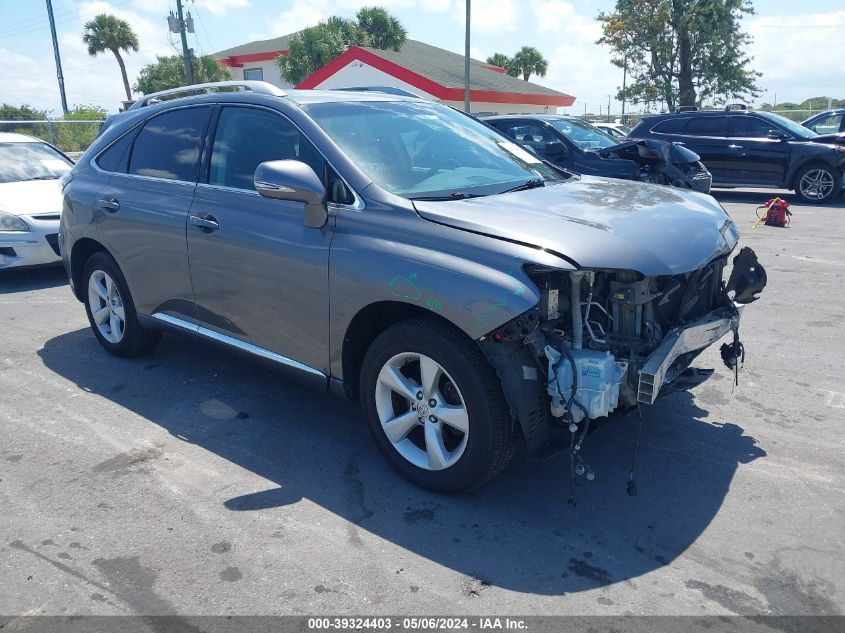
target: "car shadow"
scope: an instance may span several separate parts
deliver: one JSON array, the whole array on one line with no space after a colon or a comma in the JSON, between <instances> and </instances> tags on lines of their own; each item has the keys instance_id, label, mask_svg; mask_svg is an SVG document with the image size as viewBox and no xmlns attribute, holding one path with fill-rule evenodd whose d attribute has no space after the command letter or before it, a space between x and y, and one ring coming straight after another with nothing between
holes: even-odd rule
<instances>
[{"instance_id":1,"label":"car shadow","mask_svg":"<svg viewBox=\"0 0 845 633\"><path fill-rule=\"evenodd\" d=\"M779 197L787 202L791 205L811 207L817 206L803 201L794 193L784 190L773 190L763 189L755 190L713 189L711 193L719 202L753 204L758 205L763 205L769 200L775 197ZM822 205L817 205L820 209L831 208L845 208L845 196L841 195L832 201Z\"/></svg>"},{"instance_id":2,"label":"car shadow","mask_svg":"<svg viewBox=\"0 0 845 633\"><path fill-rule=\"evenodd\" d=\"M241 357L183 336L168 334L154 354L134 361L115 358L100 349L89 330L77 330L50 339L38 353L46 367L92 394L99 395L161 427L180 440L200 447L274 483L231 499L219 491L219 510L242 513L271 511L306 498L349 522L346 527L349 548L364 548L361 533L367 531L431 561L468 575L475 589L490 585L527 593L559 595L632 580L671 562L699 537L721 507L737 467L767 455L733 420L711 420L690 393L673 393L646 410L637 480L640 496L630 497L625 492L638 418L634 413L596 430L584 445L583 454L597 474L596 480L578 488L578 507L568 506L568 462L560 456L541 464L515 463L493 481L474 492L451 496L428 493L404 481L387 466L369 436L357 405L303 387Z\"/></svg>"},{"instance_id":3,"label":"car shadow","mask_svg":"<svg viewBox=\"0 0 845 633\"><path fill-rule=\"evenodd\" d=\"M68 280L65 270L62 265L53 265L49 266L0 270L0 295L40 290L66 285Z\"/></svg>"}]
</instances>

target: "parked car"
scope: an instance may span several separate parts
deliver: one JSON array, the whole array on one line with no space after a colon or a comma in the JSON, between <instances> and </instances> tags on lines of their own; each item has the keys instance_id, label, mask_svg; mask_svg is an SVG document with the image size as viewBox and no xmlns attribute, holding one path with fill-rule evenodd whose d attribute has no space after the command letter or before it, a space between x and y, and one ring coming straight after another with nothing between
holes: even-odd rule
<instances>
[{"instance_id":1,"label":"parked car","mask_svg":"<svg viewBox=\"0 0 845 633\"><path fill-rule=\"evenodd\" d=\"M845 147L822 142L815 132L782 116L769 112L745 110L728 110L724 111L692 111L648 117L636 125L631 132L631 138L658 139L684 143L686 147L696 152L712 174L714 187L766 187L794 190L804 201L812 203L827 203L841 194L845 164Z\"/></svg>"},{"instance_id":2,"label":"parked car","mask_svg":"<svg viewBox=\"0 0 845 633\"><path fill-rule=\"evenodd\" d=\"M839 144L845 144L845 108L830 110L818 114L805 120L801 124L819 135L816 141L820 141L831 142Z\"/></svg>"},{"instance_id":3,"label":"parked car","mask_svg":"<svg viewBox=\"0 0 845 633\"><path fill-rule=\"evenodd\" d=\"M631 128L623 124L619 123L593 122L592 125L619 142L627 138L631 130Z\"/></svg>"},{"instance_id":4,"label":"parked car","mask_svg":"<svg viewBox=\"0 0 845 633\"><path fill-rule=\"evenodd\" d=\"M680 146L664 142L648 141L632 141L620 143L592 125L574 117L555 115L509 115L488 117L482 119L522 145L530 148L546 160L576 173L626 179L686 188L705 193L709 193L711 177L695 153Z\"/></svg>"},{"instance_id":5,"label":"parked car","mask_svg":"<svg viewBox=\"0 0 845 633\"><path fill-rule=\"evenodd\" d=\"M587 434L590 420L652 402L669 387L686 389L706 375L686 371L699 352L739 326L738 304L752 301L766 279L750 248L739 251L726 287L722 275L738 239L737 226L711 196L640 183L570 175L557 170L475 118L435 102L373 92L283 91L269 84L252 83L251 90L178 98L178 89L144 98L118 118L89 148L66 180L60 240L72 291L84 305L94 336L109 353L132 357L154 349L164 329L186 332L260 358L320 389L359 401L379 449L398 472L421 486L446 492L476 487L504 469L523 440L529 457L538 459L570 446L569 433ZM174 97L152 106L147 98Z\"/></svg>"},{"instance_id":6,"label":"parked car","mask_svg":"<svg viewBox=\"0 0 845 633\"><path fill-rule=\"evenodd\" d=\"M73 162L57 148L36 138L16 133L0 133L0 269L49 264L57 264L61 261L58 242L59 221L62 204L59 179L72 168Z\"/></svg>"}]
</instances>

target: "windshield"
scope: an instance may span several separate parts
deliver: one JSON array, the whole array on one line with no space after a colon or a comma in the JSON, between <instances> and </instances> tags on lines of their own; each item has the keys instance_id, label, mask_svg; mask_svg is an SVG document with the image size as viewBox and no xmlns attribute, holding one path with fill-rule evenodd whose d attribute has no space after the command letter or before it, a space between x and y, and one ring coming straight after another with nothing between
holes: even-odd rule
<instances>
[{"instance_id":1,"label":"windshield","mask_svg":"<svg viewBox=\"0 0 845 633\"><path fill-rule=\"evenodd\" d=\"M65 157L49 146L43 143L33 142L17 142L15 143L0 143L0 183L5 183L32 180L39 180L58 179L74 166Z\"/></svg>"},{"instance_id":2,"label":"windshield","mask_svg":"<svg viewBox=\"0 0 845 633\"><path fill-rule=\"evenodd\" d=\"M596 150L608 148L618 144L617 141L595 127L585 122L580 121L576 119L550 119L551 125L563 134L580 148L586 150Z\"/></svg>"},{"instance_id":3,"label":"windshield","mask_svg":"<svg viewBox=\"0 0 845 633\"><path fill-rule=\"evenodd\" d=\"M781 115L768 112L766 116L771 118L779 125L795 136L802 138L812 138L818 136L817 133Z\"/></svg>"},{"instance_id":4,"label":"windshield","mask_svg":"<svg viewBox=\"0 0 845 633\"><path fill-rule=\"evenodd\" d=\"M409 198L458 198L473 195L493 195L531 181L561 180L561 175L537 157L479 121L445 106L428 102L349 102L309 104L303 107L359 168L376 183L390 192Z\"/></svg>"}]
</instances>

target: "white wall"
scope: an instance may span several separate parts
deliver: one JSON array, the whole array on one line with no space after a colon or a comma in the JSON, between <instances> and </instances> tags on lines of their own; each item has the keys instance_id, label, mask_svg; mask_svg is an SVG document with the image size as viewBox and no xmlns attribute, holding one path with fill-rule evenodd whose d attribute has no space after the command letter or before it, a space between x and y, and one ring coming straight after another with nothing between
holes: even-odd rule
<instances>
[{"instance_id":1,"label":"white wall","mask_svg":"<svg viewBox=\"0 0 845 633\"><path fill-rule=\"evenodd\" d=\"M243 71L246 70L261 68L263 72L263 80L284 89L289 89L294 86L286 82L281 78L279 69L274 59L269 61L253 62L245 63L243 68L230 68L233 80L240 80L244 79Z\"/></svg>"}]
</instances>

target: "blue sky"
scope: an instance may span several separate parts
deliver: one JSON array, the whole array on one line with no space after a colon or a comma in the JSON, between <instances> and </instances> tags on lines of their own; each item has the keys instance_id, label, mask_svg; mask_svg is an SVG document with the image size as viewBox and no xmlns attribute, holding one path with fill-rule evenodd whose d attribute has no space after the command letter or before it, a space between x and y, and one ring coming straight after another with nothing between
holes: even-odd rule
<instances>
[{"instance_id":1,"label":"blue sky","mask_svg":"<svg viewBox=\"0 0 845 633\"><path fill-rule=\"evenodd\" d=\"M512 53L523 45L533 45L542 51L550 63L548 75L536 81L576 96L573 112L603 109L621 82L621 72L610 64L607 48L594 44L600 32L594 18L599 11L613 8L613 0L473 0L472 56L483 59L495 52ZM845 4L840 0L756 0L756 15L746 20L746 27L756 39L751 49L755 68L764 73L759 85L766 91L760 101L798 101L811 96L845 97ZM184 0L195 19L197 33L190 36L190 44L198 53L209 53L246 42L285 34L316 23L329 15L352 16L360 6L378 4L397 14L412 38L462 53L464 0ZM69 104L94 103L114 111L123 95L118 66L110 54L91 59L80 40L84 22L100 12L112 13L129 21L140 38L140 52L125 56L131 83L142 65L178 50L178 36L169 36L164 17L175 8L175 0L53 0ZM0 54L6 63L0 70L0 102L24 103L61 113L44 0L0 0ZM618 112L620 104L612 100L612 112Z\"/></svg>"}]
</instances>

